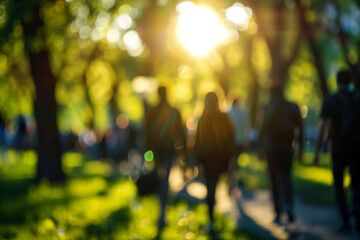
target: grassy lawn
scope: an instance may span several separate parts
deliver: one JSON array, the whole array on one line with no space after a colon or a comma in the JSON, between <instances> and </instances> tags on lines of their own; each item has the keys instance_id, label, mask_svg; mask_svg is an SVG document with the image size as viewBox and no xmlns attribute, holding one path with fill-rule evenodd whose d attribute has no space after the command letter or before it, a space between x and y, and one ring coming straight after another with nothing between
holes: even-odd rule
<instances>
[{"instance_id":1,"label":"grassy lawn","mask_svg":"<svg viewBox=\"0 0 360 240\"><path fill-rule=\"evenodd\" d=\"M313 153L305 153L303 157L304 162L302 163L295 162L293 166L293 176L292 178L294 186L294 191L305 201L312 204L329 205L335 205L335 201L333 189L333 180L331 172L331 158L329 154L323 154L321 157L319 167L311 165L313 158ZM239 174L242 182L245 187L251 189L262 189L269 188L270 185L267 170L267 165L266 161L260 161L257 156L250 154L243 154L239 156L238 163L240 166ZM348 173L346 173L344 183L347 188L347 193L349 194L350 177ZM351 200L349 196L347 200Z\"/></svg>"},{"instance_id":2,"label":"grassy lawn","mask_svg":"<svg viewBox=\"0 0 360 240\"><path fill-rule=\"evenodd\" d=\"M159 215L159 202L156 196L138 197L137 186L126 177L115 173L108 164L101 161L86 161L83 155L78 153L68 153L63 156L63 167L68 177L64 184L56 185L44 182L36 186L32 180L35 173L36 156L34 152L25 152L21 156L13 151L9 151L7 164L1 163L0 168L0 239L148 239L153 239L158 233L156 222ZM210 239L206 231L209 221L207 214L207 205L203 203L190 203L183 199L170 199L166 217L169 224L161 233L160 239ZM221 239L254 239L256 236L237 229L235 220L216 212L216 226L220 231Z\"/></svg>"}]
</instances>

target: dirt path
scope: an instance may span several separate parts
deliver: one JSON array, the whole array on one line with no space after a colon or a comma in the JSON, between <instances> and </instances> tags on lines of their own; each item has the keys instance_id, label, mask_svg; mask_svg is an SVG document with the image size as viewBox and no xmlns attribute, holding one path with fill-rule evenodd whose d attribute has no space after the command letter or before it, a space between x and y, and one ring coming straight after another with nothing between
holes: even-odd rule
<instances>
[{"instance_id":1,"label":"dirt path","mask_svg":"<svg viewBox=\"0 0 360 240\"><path fill-rule=\"evenodd\" d=\"M237 197L233 198L229 197L228 192L228 187L226 181L220 181L217 187L216 194L216 203L215 210L237 219L238 228L254 233L262 239L326 240L351 240L360 239L360 235L353 229L352 233L346 234L340 234L335 231L341 224L336 207L328 207L311 205L304 202L299 198L295 198L295 207L296 221L292 224L279 226L272 223L274 215L269 192L268 190L258 190L252 191L239 189ZM170 191L174 195L188 200L201 202L205 201L206 193L206 188L203 181L197 179L193 179L187 182L182 181L181 170L176 167L174 167L170 176Z\"/></svg>"},{"instance_id":2,"label":"dirt path","mask_svg":"<svg viewBox=\"0 0 360 240\"><path fill-rule=\"evenodd\" d=\"M340 225L339 216L335 207L329 207L315 206L304 203L298 198L296 199L295 208L296 219L295 224L279 226L272 223L274 217L273 208L271 204L269 192L265 190L250 191L242 190L238 198L234 199L235 203L240 214L238 223L240 228L243 228L258 234L266 239L298 239L315 240L319 239L330 240L345 240L360 239L360 235L354 230L348 234L340 234L335 231ZM282 222L287 222L284 218Z\"/></svg>"}]
</instances>

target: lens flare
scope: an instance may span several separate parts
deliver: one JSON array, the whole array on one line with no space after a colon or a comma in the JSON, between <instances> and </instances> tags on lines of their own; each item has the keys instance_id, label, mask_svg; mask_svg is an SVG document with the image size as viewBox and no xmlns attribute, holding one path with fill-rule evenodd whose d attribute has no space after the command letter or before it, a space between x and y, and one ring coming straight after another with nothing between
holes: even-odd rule
<instances>
[{"instance_id":1,"label":"lens flare","mask_svg":"<svg viewBox=\"0 0 360 240\"><path fill-rule=\"evenodd\" d=\"M177 10L180 14L177 23L177 33L180 41L183 46L191 53L196 56L204 56L212 50L223 41L228 37L227 29L223 26L218 17L211 9L202 6L198 6L191 2L187 1L181 3L177 5Z\"/></svg>"}]
</instances>

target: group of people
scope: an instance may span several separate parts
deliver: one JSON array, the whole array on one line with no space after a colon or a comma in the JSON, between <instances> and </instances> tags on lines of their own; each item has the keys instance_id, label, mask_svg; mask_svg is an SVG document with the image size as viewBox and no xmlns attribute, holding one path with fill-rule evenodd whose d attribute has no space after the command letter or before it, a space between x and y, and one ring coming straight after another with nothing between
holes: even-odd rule
<instances>
[{"instance_id":1,"label":"group of people","mask_svg":"<svg viewBox=\"0 0 360 240\"><path fill-rule=\"evenodd\" d=\"M298 143L298 160L302 161L303 145L303 124L299 107L294 103L287 101L284 96L282 87L276 86L271 89L271 97L264 109L264 115L257 146L260 158L267 158L275 216L274 223L281 223L282 213L286 212L288 222L295 221L293 193L291 178L291 172L294 155L294 143ZM343 221L339 231L346 231L350 229L349 216L344 193L343 181L345 166L349 166L352 179L352 188L354 204L354 214L356 218L356 229L360 232L359 194L360 176L359 132L360 114L360 98L357 93L350 91L348 87L351 79L351 74L345 70L338 74L338 81L339 92L325 100L321 112L321 122L314 163L318 163L320 149L322 145L325 133L330 126L330 137L332 144L332 167L338 204ZM237 155L246 150L246 137L249 133L247 126L246 114L238 108L239 100L235 98L231 109L226 113L220 110L218 98L215 92L206 93L204 108L196 129L195 143L192 152L196 159L198 164L202 166L207 189L207 195L206 200L208 205L210 222L210 230L213 230L213 213L215 202L215 192L217 182L221 173L235 171ZM144 123L147 151L151 149L153 153L158 176L160 180L159 195L161 206L161 212L158 224L161 229L165 224L165 207L168 190L169 173L176 153L187 154L186 134L183 127L180 113L168 103L166 96L166 87L158 87L159 103L147 111Z\"/></svg>"},{"instance_id":2,"label":"group of people","mask_svg":"<svg viewBox=\"0 0 360 240\"><path fill-rule=\"evenodd\" d=\"M211 225L210 228L213 229L213 211L215 203L215 194L216 186L219 176L229 168L230 161L233 155L234 144L237 140L236 150L241 149L240 137L235 138L234 129L237 125L232 125L230 118L220 110L217 95L213 92L209 92L205 98L205 103L203 113L198 123L193 151L198 163L203 166L207 190L207 200ZM160 228L165 225L165 220L164 216L166 200L168 192L168 180L171 166L176 152L180 154L186 154L186 135L183 127L180 113L174 108L170 106L167 100L165 87L159 87L158 92L160 100L158 104L147 112L144 125L147 150L151 150L154 154L158 176L160 180L159 195L161 207L161 212L158 223ZM244 136L241 125L237 131ZM242 115L243 123L241 124L245 125L246 117ZM237 114L241 113L240 109Z\"/></svg>"}]
</instances>

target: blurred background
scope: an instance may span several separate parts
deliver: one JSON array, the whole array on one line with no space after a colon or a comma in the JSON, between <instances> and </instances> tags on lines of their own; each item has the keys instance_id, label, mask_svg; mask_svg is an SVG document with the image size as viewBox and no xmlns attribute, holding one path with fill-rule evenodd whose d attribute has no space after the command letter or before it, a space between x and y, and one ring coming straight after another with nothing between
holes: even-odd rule
<instances>
[{"instance_id":1,"label":"blurred background","mask_svg":"<svg viewBox=\"0 0 360 240\"><path fill-rule=\"evenodd\" d=\"M360 25L360 0L275 0L239 1L227 0L187 1L165 0L4 0L0 2L0 159L0 237L12 239L37 239L53 237L63 239L151 239L157 234L156 222L159 212L158 200L153 195L139 198L131 171L140 167L143 156L142 120L147 109L157 102L157 86L167 86L169 103L180 111L184 125L189 135L196 131L197 120L202 111L205 94L211 90L217 93L224 112L228 109L234 96L239 96L248 114L251 129L250 138L254 150L262 117L263 106L269 99L269 87L282 84L286 98L299 104L304 122L306 147L305 162L295 167L297 191L323 191L323 196L308 201L333 205L329 164L327 154L318 168L310 166L316 138L319 113L323 98L336 91L336 73L341 69L350 68L359 81ZM197 201L204 198L201 194L191 201L175 198L167 217L171 223L162 237L179 235L178 239L209 239L201 227L207 224L206 205ZM264 165L251 151L238 158L245 184L252 188L266 188ZM225 239L252 238L252 233L237 228L233 218L224 215L217 218ZM181 190L174 179L172 192ZM359 88L359 82L354 82L354 88Z\"/></svg>"}]
</instances>

